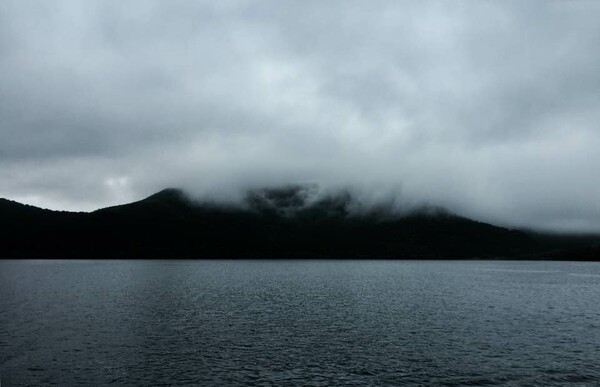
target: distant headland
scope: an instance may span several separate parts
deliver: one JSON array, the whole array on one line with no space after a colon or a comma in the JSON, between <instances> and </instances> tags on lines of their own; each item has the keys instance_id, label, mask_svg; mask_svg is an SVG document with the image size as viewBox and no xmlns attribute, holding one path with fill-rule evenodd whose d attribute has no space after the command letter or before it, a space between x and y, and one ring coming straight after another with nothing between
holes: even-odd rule
<instances>
[{"instance_id":1,"label":"distant headland","mask_svg":"<svg viewBox=\"0 0 600 387\"><path fill-rule=\"evenodd\" d=\"M47 210L0 198L0 227L3 231L0 247L0 258L384 258L407 259L531 259L600 260L600 236L550 235L500 227L466 218L438 208L419 208L400 214L375 207L357 211L354 198L347 193L310 198L303 185L248 191L242 204L226 205L192 200L180 189L166 189L139 201L86 213Z\"/></svg>"}]
</instances>

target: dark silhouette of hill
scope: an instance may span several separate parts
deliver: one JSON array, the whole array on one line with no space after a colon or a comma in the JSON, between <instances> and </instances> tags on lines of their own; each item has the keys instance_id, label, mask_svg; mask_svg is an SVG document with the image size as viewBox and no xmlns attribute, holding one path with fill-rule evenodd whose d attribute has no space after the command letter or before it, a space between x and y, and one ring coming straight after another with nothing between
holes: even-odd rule
<instances>
[{"instance_id":1,"label":"dark silhouette of hill","mask_svg":"<svg viewBox=\"0 0 600 387\"><path fill-rule=\"evenodd\" d=\"M138 202L106 208L89 213L76 213L45 210L0 198L0 226L2 231L0 258L195 258L248 257L273 258L293 257L382 258L454 259L461 258L542 258L549 244L529 234L467 219L436 208L423 208L399 215L384 207L362 207L347 193L318 197L311 194L311 187L290 186L281 188L249 191L242 203L227 206L208 202L195 202L178 189L166 189ZM561 256L554 248L555 259L567 259L571 257Z\"/></svg>"},{"instance_id":2,"label":"dark silhouette of hill","mask_svg":"<svg viewBox=\"0 0 600 387\"><path fill-rule=\"evenodd\" d=\"M553 260L567 260L590 261L600 261L600 244L596 243L595 244L564 249L551 251L546 254L546 258Z\"/></svg>"}]
</instances>

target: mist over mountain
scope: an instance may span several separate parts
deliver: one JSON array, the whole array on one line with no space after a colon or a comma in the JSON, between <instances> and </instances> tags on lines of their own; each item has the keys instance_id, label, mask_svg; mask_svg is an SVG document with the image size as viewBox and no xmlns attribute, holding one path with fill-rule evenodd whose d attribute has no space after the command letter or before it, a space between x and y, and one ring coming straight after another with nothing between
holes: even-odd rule
<instances>
[{"instance_id":1,"label":"mist over mountain","mask_svg":"<svg viewBox=\"0 0 600 387\"><path fill-rule=\"evenodd\" d=\"M565 255L565 247L581 249L599 242L600 238L575 241L570 237L544 236L478 222L435 207L415 207L401 211L390 205L364 205L348 192L321 194L315 185L291 185L277 188L254 189L247 192L242 201L233 204L216 201L197 201L178 189L166 189L137 202L100 209L89 213L79 213L45 210L4 199L0 200L0 226L3 230L0 257L5 258L307 258L395 258L450 259L462 258L597 259L596 250L587 250L579 255Z\"/></svg>"},{"instance_id":2,"label":"mist over mountain","mask_svg":"<svg viewBox=\"0 0 600 387\"><path fill-rule=\"evenodd\" d=\"M242 207L255 211L272 213L289 217L300 216L307 212L316 212L331 216L335 215L352 217L363 216L377 217L382 219L399 217L411 213L441 213L447 210L438 207L401 201L396 197L391 196L385 197L367 197L364 193L349 189L323 190L318 184L290 184L285 186L247 190L239 202Z\"/></svg>"},{"instance_id":3,"label":"mist over mountain","mask_svg":"<svg viewBox=\"0 0 600 387\"><path fill-rule=\"evenodd\" d=\"M242 0L218 1L141 1L68 0L42 1L2 0L0 8L0 197L47 208L88 211L145 197L165 187L182 187L194 197L240 202L248 189L283 186L289 182L315 182L327 193L347 189L363 203L386 203L401 209L425 202L471 218L499 225L561 231L600 232L599 179L595 178L600 165L600 50L600 1L401 1L350 2L342 0L316 2L264 0L258 4Z\"/></svg>"},{"instance_id":4,"label":"mist over mountain","mask_svg":"<svg viewBox=\"0 0 600 387\"><path fill-rule=\"evenodd\" d=\"M600 382L600 302L600 0L0 0L0 385L322 385L535 385L590 384Z\"/></svg>"}]
</instances>

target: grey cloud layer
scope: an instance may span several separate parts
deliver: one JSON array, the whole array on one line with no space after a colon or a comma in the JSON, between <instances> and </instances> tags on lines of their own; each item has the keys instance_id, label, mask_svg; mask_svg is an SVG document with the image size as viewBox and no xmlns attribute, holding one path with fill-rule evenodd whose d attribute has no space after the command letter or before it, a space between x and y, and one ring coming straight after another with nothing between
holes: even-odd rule
<instances>
[{"instance_id":1,"label":"grey cloud layer","mask_svg":"<svg viewBox=\"0 0 600 387\"><path fill-rule=\"evenodd\" d=\"M244 187L308 181L327 187L350 186L363 191L398 192L408 200L435 202L470 216L503 224L561 229L600 230L600 151L600 3L591 1L266 1L260 2L238 1L4 1L0 5L0 196L56 208L87 209L134 199L167 186L182 186L199 194L230 195Z\"/></svg>"}]
</instances>

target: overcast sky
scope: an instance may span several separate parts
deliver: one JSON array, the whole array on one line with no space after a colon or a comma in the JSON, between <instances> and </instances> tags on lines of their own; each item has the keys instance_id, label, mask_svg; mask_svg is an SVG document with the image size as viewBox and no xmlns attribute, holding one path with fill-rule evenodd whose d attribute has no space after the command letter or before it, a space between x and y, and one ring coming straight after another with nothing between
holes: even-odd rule
<instances>
[{"instance_id":1,"label":"overcast sky","mask_svg":"<svg viewBox=\"0 0 600 387\"><path fill-rule=\"evenodd\" d=\"M403 201L430 202L475 218L506 225L600 231L600 1L376 1L280 1L150 1L57 1L1 0L0 5L0 196L53 209L86 210L139 199L165 187L183 187L197 195L230 196L242 188L308 182L327 188L351 187L371 198L399 195Z\"/></svg>"}]
</instances>

